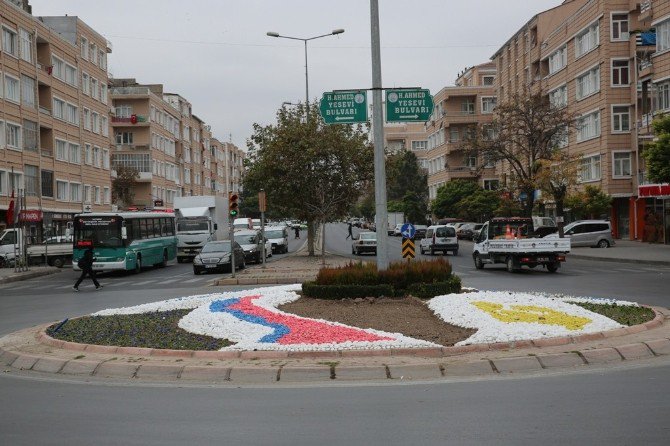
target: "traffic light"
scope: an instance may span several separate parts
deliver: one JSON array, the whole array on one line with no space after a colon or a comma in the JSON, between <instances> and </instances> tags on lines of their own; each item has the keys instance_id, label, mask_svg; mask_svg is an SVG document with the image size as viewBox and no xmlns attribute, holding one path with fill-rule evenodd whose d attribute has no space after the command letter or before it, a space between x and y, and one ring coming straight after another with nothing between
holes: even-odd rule
<instances>
[{"instance_id":1,"label":"traffic light","mask_svg":"<svg viewBox=\"0 0 670 446\"><path fill-rule=\"evenodd\" d=\"M230 192L229 197L229 213L231 217L236 217L238 214L239 205L238 202L239 197L238 194Z\"/></svg>"}]
</instances>

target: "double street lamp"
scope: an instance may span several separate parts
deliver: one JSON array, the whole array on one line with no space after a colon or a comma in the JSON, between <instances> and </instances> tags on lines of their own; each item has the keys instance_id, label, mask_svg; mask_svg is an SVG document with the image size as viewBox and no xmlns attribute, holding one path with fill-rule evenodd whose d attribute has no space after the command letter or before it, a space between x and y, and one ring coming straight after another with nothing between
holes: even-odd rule
<instances>
[{"instance_id":1,"label":"double street lamp","mask_svg":"<svg viewBox=\"0 0 670 446\"><path fill-rule=\"evenodd\" d=\"M288 36L281 35L275 32L266 32L267 36L278 38L283 38L287 39L303 41L304 43L305 63L306 103L306 109L309 113L309 90L308 83L307 42L316 39L344 33L344 29L334 29L331 33L307 38L300 38Z\"/></svg>"}]
</instances>

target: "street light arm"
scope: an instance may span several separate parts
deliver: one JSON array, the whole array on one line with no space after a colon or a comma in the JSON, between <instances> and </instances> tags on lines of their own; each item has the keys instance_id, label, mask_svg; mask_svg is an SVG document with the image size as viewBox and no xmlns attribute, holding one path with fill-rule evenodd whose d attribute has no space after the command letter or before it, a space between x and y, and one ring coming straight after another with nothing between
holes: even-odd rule
<instances>
[{"instance_id":1,"label":"street light arm","mask_svg":"<svg viewBox=\"0 0 670 446\"><path fill-rule=\"evenodd\" d=\"M267 32L266 35L271 37L280 38L303 41L304 42L328 36L341 34L346 31L343 29L335 29L330 33L312 37L308 38L301 38L289 36L281 35L276 32Z\"/></svg>"}]
</instances>

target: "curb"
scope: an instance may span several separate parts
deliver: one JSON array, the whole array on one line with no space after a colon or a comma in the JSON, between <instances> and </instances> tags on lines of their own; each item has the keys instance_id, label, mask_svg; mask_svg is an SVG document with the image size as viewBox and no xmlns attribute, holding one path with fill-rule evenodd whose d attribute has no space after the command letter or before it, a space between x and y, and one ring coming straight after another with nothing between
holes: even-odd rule
<instances>
[{"instance_id":1,"label":"curb","mask_svg":"<svg viewBox=\"0 0 670 446\"><path fill-rule=\"evenodd\" d=\"M599 261L616 263L637 264L655 265L670 266L670 261L660 260L647 260L649 259L641 260L631 259L609 258L605 258L596 256L592 256L579 254L575 254L572 252L568 254L568 258L572 258L584 260Z\"/></svg>"},{"instance_id":2,"label":"curb","mask_svg":"<svg viewBox=\"0 0 670 446\"><path fill-rule=\"evenodd\" d=\"M60 269L48 269L50 270L38 271L30 271L26 272L18 273L12 276L4 277L0 278L0 284L4 284L9 283L26 280L34 278L53 274L60 273Z\"/></svg>"}]
</instances>

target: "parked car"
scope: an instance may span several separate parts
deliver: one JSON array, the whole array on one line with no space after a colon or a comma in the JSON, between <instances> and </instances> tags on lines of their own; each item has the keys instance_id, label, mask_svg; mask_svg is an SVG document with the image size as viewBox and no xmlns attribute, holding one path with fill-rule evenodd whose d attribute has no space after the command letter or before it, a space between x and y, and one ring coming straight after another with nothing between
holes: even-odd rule
<instances>
[{"instance_id":1,"label":"parked car","mask_svg":"<svg viewBox=\"0 0 670 446\"><path fill-rule=\"evenodd\" d=\"M232 272L231 257L231 244L230 240L222 240L220 241L210 241L205 244L198 255L193 259L193 270L196 275L208 272ZM234 241L235 259L236 269L244 269L246 266L244 251L238 243Z\"/></svg>"},{"instance_id":2,"label":"parked car","mask_svg":"<svg viewBox=\"0 0 670 446\"><path fill-rule=\"evenodd\" d=\"M234 237L236 242L240 244L244 251L244 255L246 262L262 263L262 255L263 243L260 231L254 230L241 230L234 233Z\"/></svg>"},{"instance_id":3,"label":"parked car","mask_svg":"<svg viewBox=\"0 0 670 446\"><path fill-rule=\"evenodd\" d=\"M251 220L252 224L252 229L260 229L261 227L261 219L253 219Z\"/></svg>"},{"instance_id":4,"label":"parked car","mask_svg":"<svg viewBox=\"0 0 670 446\"><path fill-rule=\"evenodd\" d=\"M565 235L570 237L572 247L579 246L586 246L603 248L607 248L613 246L615 242L612 236L611 222L604 220L582 220L573 222L565 226L564 231ZM544 238L553 238L558 237L558 233L553 233Z\"/></svg>"},{"instance_id":5,"label":"parked car","mask_svg":"<svg viewBox=\"0 0 670 446\"><path fill-rule=\"evenodd\" d=\"M377 241L375 232L360 232L354 239L352 246L352 254L357 255L367 252L372 252L375 256L377 253Z\"/></svg>"},{"instance_id":6,"label":"parked car","mask_svg":"<svg viewBox=\"0 0 670 446\"><path fill-rule=\"evenodd\" d=\"M265 229L265 235L267 239L271 242L271 253L288 253L288 231L286 226L267 226Z\"/></svg>"},{"instance_id":7,"label":"parked car","mask_svg":"<svg viewBox=\"0 0 670 446\"><path fill-rule=\"evenodd\" d=\"M252 222L250 218L235 218L233 222L233 226L234 230L241 230L252 229Z\"/></svg>"},{"instance_id":8,"label":"parked car","mask_svg":"<svg viewBox=\"0 0 670 446\"><path fill-rule=\"evenodd\" d=\"M414 239L418 240L424 238L425 238L428 227L427 225L414 225L415 229L415 234Z\"/></svg>"},{"instance_id":9,"label":"parked car","mask_svg":"<svg viewBox=\"0 0 670 446\"><path fill-rule=\"evenodd\" d=\"M461 225L457 232L457 237L460 239L473 240L474 236L479 233L479 232L483 226L483 223L468 223Z\"/></svg>"},{"instance_id":10,"label":"parked car","mask_svg":"<svg viewBox=\"0 0 670 446\"><path fill-rule=\"evenodd\" d=\"M459 244L455 229L451 226L445 225L434 225L429 227L428 227L425 238L421 239L420 244L420 250L421 254L429 253L434 256L435 252L441 251L445 256L450 250L454 255L458 255Z\"/></svg>"},{"instance_id":11,"label":"parked car","mask_svg":"<svg viewBox=\"0 0 670 446\"><path fill-rule=\"evenodd\" d=\"M470 226L476 224L473 222L460 222L458 223L454 223L453 226L456 230L456 233L458 238L463 238L461 237L462 233L462 229Z\"/></svg>"}]
</instances>

